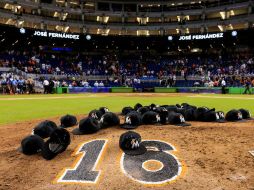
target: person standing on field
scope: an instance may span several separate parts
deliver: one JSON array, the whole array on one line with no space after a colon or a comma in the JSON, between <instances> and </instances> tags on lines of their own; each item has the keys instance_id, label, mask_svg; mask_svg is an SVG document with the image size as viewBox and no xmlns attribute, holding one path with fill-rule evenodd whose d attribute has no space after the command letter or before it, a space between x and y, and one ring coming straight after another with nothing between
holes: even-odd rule
<instances>
[{"instance_id":1,"label":"person standing on field","mask_svg":"<svg viewBox=\"0 0 254 190\"><path fill-rule=\"evenodd\" d=\"M247 94L247 90L249 94L252 94L251 89L251 82L247 79L246 78L245 85L245 90L243 94Z\"/></svg>"},{"instance_id":2,"label":"person standing on field","mask_svg":"<svg viewBox=\"0 0 254 190\"><path fill-rule=\"evenodd\" d=\"M46 78L43 82L44 90L44 94L48 94L49 92L49 82Z\"/></svg>"},{"instance_id":3,"label":"person standing on field","mask_svg":"<svg viewBox=\"0 0 254 190\"><path fill-rule=\"evenodd\" d=\"M226 82L224 78L223 78L221 82L222 90L222 94L226 94Z\"/></svg>"}]
</instances>

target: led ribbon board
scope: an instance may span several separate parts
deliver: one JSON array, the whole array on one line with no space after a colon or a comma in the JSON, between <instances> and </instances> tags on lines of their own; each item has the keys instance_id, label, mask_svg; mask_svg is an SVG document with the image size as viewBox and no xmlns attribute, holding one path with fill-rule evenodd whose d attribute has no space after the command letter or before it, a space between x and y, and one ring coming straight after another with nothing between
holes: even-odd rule
<instances>
[{"instance_id":1,"label":"led ribbon board","mask_svg":"<svg viewBox=\"0 0 254 190\"><path fill-rule=\"evenodd\" d=\"M194 40L198 40L213 39L217 39L222 38L224 37L224 33L211 33L209 34L202 34L190 35L192 34L188 35L184 35L180 36L179 37L177 40L181 41ZM175 38L176 38L178 37L169 36L168 35L168 40L171 41Z\"/></svg>"},{"instance_id":2,"label":"led ribbon board","mask_svg":"<svg viewBox=\"0 0 254 190\"><path fill-rule=\"evenodd\" d=\"M223 33L216 33L214 34L208 34L198 35L194 35L180 36L179 40L197 40L208 39L212 39L223 38Z\"/></svg>"},{"instance_id":3,"label":"led ribbon board","mask_svg":"<svg viewBox=\"0 0 254 190\"><path fill-rule=\"evenodd\" d=\"M34 34L32 35L36 36L49 37L56 38L69 39L73 39L78 40L80 37L80 35L76 34L59 33L54 32L40 31L34 31Z\"/></svg>"}]
</instances>

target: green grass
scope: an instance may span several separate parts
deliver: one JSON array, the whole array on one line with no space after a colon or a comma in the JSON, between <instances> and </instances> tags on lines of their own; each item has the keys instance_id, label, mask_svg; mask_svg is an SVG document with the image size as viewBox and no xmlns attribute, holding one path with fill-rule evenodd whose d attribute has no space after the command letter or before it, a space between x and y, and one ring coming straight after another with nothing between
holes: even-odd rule
<instances>
[{"instance_id":1,"label":"green grass","mask_svg":"<svg viewBox=\"0 0 254 190\"><path fill-rule=\"evenodd\" d=\"M156 97L156 95L151 97L142 96L130 97L121 95L109 97L101 96L98 94L79 94L75 95L71 94L67 94L63 95L33 95L11 96L0 96L0 125L36 119L44 119L63 115L68 113L71 114L87 114L90 110L98 108L101 106L105 106L114 112L120 112L124 106L134 106L138 102L144 105L148 105L152 103L159 104L173 104L186 102L192 104L199 106L205 106L226 112L227 111L233 108L244 108L248 109L254 114L254 96L246 95L211 95L213 94L199 96L209 96L205 97L193 98L191 94L175 96L163 97ZM61 99L45 99L48 98L57 98L61 96ZM43 98L41 99L28 99L30 98ZM14 97L20 100L13 100ZM215 97L226 97L224 98L217 98Z\"/></svg>"}]
</instances>

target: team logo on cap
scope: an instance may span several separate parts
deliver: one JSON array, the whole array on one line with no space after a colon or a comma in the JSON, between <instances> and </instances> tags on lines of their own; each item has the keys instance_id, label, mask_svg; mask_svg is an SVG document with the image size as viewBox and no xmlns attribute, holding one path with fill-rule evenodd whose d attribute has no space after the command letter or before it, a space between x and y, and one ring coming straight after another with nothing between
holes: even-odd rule
<instances>
[{"instance_id":1,"label":"team logo on cap","mask_svg":"<svg viewBox=\"0 0 254 190\"><path fill-rule=\"evenodd\" d=\"M242 113L240 112L239 111L237 116L239 121L240 120L244 117L242 117Z\"/></svg>"},{"instance_id":2,"label":"team logo on cap","mask_svg":"<svg viewBox=\"0 0 254 190\"><path fill-rule=\"evenodd\" d=\"M161 120L159 115L157 113L156 118L157 122L161 122L159 121Z\"/></svg>"},{"instance_id":3,"label":"team logo on cap","mask_svg":"<svg viewBox=\"0 0 254 190\"><path fill-rule=\"evenodd\" d=\"M99 123L103 123L104 121L104 117L102 116L99 122Z\"/></svg>"},{"instance_id":4,"label":"team logo on cap","mask_svg":"<svg viewBox=\"0 0 254 190\"><path fill-rule=\"evenodd\" d=\"M126 125L127 124L131 124L131 119L128 115L125 120Z\"/></svg>"},{"instance_id":5,"label":"team logo on cap","mask_svg":"<svg viewBox=\"0 0 254 190\"><path fill-rule=\"evenodd\" d=\"M181 123L185 123L185 120L183 116L181 114L179 118Z\"/></svg>"},{"instance_id":6,"label":"team logo on cap","mask_svg":"<svg viewBox=\"0 0 254 190\"><path fill-rule=\"evenodd\" d=\"M137 139L132 139L131 142L131 148L133 149L137 149L139 147L139 143Z\"/></svg>"},{"instance_id":7,"label":"team logo on cap","mask_svg":"<svg viewBox=\"0 0 254 190\"><path fill-rule=\"evenodd\" d=\"M224 113L223 112L219 112L219 117L221 118L225 118Z\"/></svg>"},{"instance_id":8,"label":"team logo on cap","mask_svg":"<svg viewBox=\"0 0 254 190\"><path fill-rule=\"evenodd\" d=\"M97 119L98 119L98 117L96 113L92 113L91 116L92 118Z\"/></svg>"}]
</instances>

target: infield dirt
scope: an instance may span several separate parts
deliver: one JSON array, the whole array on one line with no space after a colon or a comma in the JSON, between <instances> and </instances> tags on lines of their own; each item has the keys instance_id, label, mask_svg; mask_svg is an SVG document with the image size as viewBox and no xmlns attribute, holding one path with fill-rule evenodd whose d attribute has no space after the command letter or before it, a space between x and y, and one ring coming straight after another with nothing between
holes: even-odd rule
<instances>
[{"instance_id":1,"label":"infield dirt","mask_svg":"<svg viewBox=\"0 0 254 190\"><path fill-rule=\"evenodd\" d=\"M173 182L158 186L147 186L134 181L126 176L121 170L120 163L121 151L118 144L120 135L127 131L118 127L114 127L102 130L97 133L92 135L76 136L71 135L71 143L67 150L50 161L46 161L39 155L26 156L17 151L22 139L29 134L33 128L40 120L12 124L0 127L0 164L1 168L0 173L0 189L12 190L17 189L52 189L56 190L69 189L89 189L93 190L116 189L127 189L131 190L144 189L156 189L160 190L173 189L207 189L220 190L224 189L228 190L237 189L254 189L254 157L247 151L254 150L254 121L250 121L243 123L211 123L191 122L193 126L187 127L179 127L170 125L162 126L141 126L134 131L141 134L142 138L146 140L159 140L168 142L176 147L177 151L172 153L177 157L184 167L182 174ZM72 166L77 157L71 156L80 143L96 139L108 139L107 147L103 156L96 169L102 171L97 184L85 185L59 184L55 183L56 178L63 169ZM59 118L53 118L51 119L59 124ZM78 117L80 120L84 115ZM68 129L70 132L73 128Z\"/></svg>"}]
</instances>

